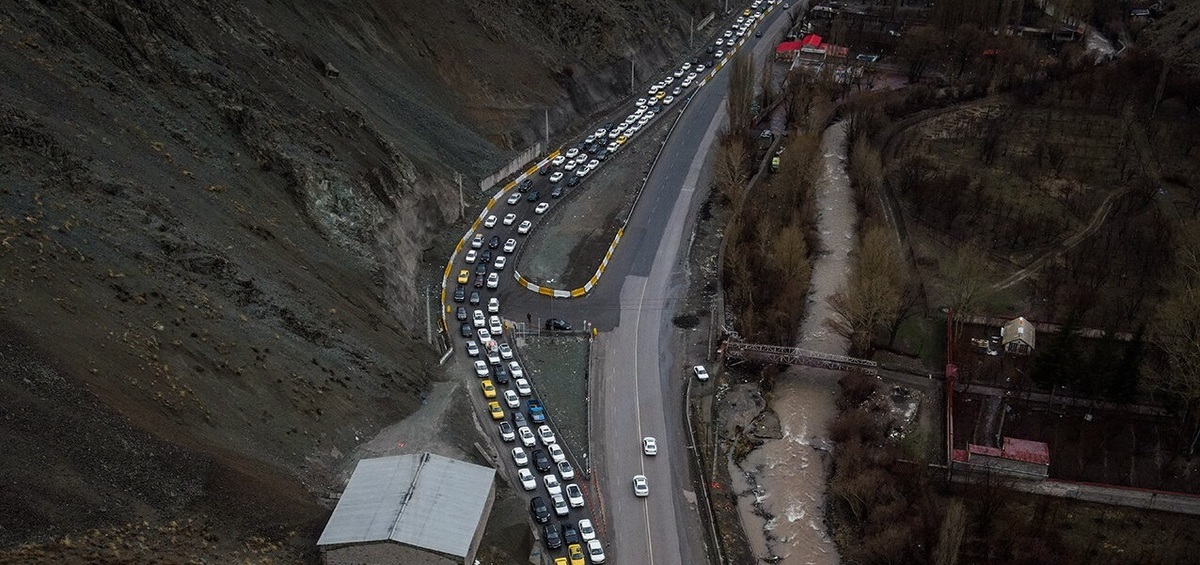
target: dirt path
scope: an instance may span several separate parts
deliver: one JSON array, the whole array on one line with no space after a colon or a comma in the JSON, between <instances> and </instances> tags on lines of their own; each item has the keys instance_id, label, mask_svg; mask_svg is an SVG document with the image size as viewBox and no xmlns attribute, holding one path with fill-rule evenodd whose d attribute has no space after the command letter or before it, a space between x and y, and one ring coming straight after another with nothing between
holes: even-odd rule
<instances>
[{"instance_id":1,"label":"dirt path","mask_svg":"<svg viewBox=\"0 0 1200 565\"><path fill-rule=\"evenodd\" d=\"M999 290L1008 288L1022 281L1039 271L1048 260L1062 255L1079 244L1089 235L1098 229L1108 217L1114 201L1126 193L1128 189L1123 189L1109 195L1093 214L1089 223L1050 250L1039 256L1027 266L1019 270L1003 280L993 284L991 288Z\"/></svg>"}]
</instances>

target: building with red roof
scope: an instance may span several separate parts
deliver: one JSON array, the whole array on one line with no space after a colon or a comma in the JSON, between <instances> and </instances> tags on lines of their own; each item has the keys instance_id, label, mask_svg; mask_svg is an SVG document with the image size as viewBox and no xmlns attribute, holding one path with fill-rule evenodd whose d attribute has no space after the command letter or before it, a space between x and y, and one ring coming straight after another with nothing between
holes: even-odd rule
<instances>
[{"instance_id":1,"label":"building with red roof","mask_svg":"<svg viewBox=\"0 0 1200 565\"><path fill-rule=\"evenodd\" d=\"M1002 448L972 444L968 444L966 450L955 449L952 456L955 465L970 469L989 470L997 473L1025 478L1042 480L1048 477L1050 458L1048 444L1036 441L1007 437L1003 437Z\"/></svg>"}]
</instances>

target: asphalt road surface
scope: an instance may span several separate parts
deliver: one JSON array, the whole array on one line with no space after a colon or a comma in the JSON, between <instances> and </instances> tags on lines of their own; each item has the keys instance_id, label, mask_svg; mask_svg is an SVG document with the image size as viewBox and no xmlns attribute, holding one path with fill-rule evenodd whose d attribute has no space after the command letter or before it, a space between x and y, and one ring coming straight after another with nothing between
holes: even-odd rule
<instances>
[{"instance_id":1,"label":"asphalt road surface","mask_svg":"<svg viewBox=\"0 0 1200 565\"><path fill-rule=\"evenodd\" d=\"M592 347L599 386L589 404L593 415L594 468L602 499L603 517L600 523L609 561L650 564L704 563L709 553L688 468L682 405L688 359L676 359L670 351L673 305L687 281L683 250L691 234L696 212L710 183L709 156L718 132L726 123L725 103L729 71L725 68L694 94L654 167L622 240L598 286L585 298L555 299L514 288L511 277L503 277L500 293L507 312L527 312L535 319L562 317L576 323L584 319L603 332ZM741 49L750 48L756 65L773 51L774 39L782 36L789 20L779 5L757 27L765 33L761 40L750 34ZM636 498L632 491L632 476L646 474L650 487L649 498ZM641 437L652 436L658 440L658 456L642 455ZM529 202L510 207L501 201L493 211L500 217L513 209L528 217ZM675 120L677 109L655 118ZM496 229L508 238L507 229Z\"/></svg>"}]
</instances>

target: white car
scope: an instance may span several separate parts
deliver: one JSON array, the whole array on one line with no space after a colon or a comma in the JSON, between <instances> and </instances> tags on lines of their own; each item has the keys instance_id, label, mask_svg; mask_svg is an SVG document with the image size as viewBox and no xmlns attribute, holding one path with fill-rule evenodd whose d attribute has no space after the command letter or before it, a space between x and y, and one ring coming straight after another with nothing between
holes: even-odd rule
<instances>
[{"instance_id":1,"label":"white car","mask_svg":"<svg viewBox=\"0 0 1200 565\"><path fill-rule=\"evenodd\" d=\"M683 75L684 71L681 69L676 69L673 73L674 78L675 77L679 77Z\"/></svg>"},{"instance_id":2,"label":"white car","mask_svg":"<svg viewBox=\"0 0 1200 565\"><path fill-rule=\"evenodd\" d=\"M719 59L723 57L725 53L721 50L717 50L714 55L714 59Z\"/></svg>"},{"instance_id":3,"label":"white car","mask_svg":"<svg viewBox=\"0 0 1200 565\"><path fill-rule=\"evenodd\" d=\"M581 164L585 163L588 159L588 155L585 153L580 153L575 159L575 160L577 164Z\"/></svg>"},{"instance_id":4,"label":"white car","mask_svg":"<svg viewBox=\"0 0 1200 565\"><path fill-rule=\"evenodd\" d=\"M502 250L506 253L512 253L516 249L517 243L514 238L510 238L506 240Z\"/></svg>"},{"instance_id":5,"label":"white car","mask_svg":"<svg viewBox=\"0 0 1200 565\"><path fill-rule=\"evenodd\" d=\"M590 541L596 539L596 532L590 520L591 519L581 519L578 524L578 530L581 538L585 541Z\"/></svg>"},{"instance_id":6,"label":"white car","mask_svg":"<svg viewBox=\"0 0 1200 565\"><path fill-rule=\"evenodd\" d=\"M705 65L701 63L697 65L696 70L697 73L702 72L707 69Z\"/></svg>"},{"instance_id":7,"label":"white car","mask_svg":"<svg viewBox=\"0 0 1200 565\"><path fill-rule=\"evenodd\" d=\"M564 480L570 480L575 478L575 473L572 467L569 462L564 460L557 463L558 472Z\"/></svg>"},{"instance_id":8,"label":"white car","mask_svg":"<svg viewBox=\"0 0 1200 565\"><path fill-rule=\"evenodd\" d=\"M548 425L542 425L538 427L537 433L542 443L548 446L552 444L556 444L556 436Z\"/></svg>"},{"instance_id":9,"label":"white car","mask_svg":"<svg viewBox=\"0 0 1200 565\"><path fill-rule=\"evenodd\" d=\"M591 169L593 170L598 167L599 163L600 162L596 159L591 159L588 164L587 166Z\"/></svg>"},{"instance_id":10,"label":"white car","mask_svg":"<svg viewBox=\"0 0 1200 565\"><path fill-rule=\"evenodd\" d=\"M546 202L543 202L538 204L535 208L535 214L543 214L550 208L550 204Z\"/></svg>"},{"instance_id":11,"label":"white car","mask_svg":"<svg viewBox=\"0 0 1200 565\"><path fill-rule=\"evenodd\" d=\"M510 409L519 409L521 404L518 396L515 391L510 389L504 391L504 398L505 402Z\"/></svg>"},{"instance_id":12,"label":"white car","mask_svg":"<svg viewBox=\"0 0 1200 565\"><path fill-rule=\"evenodd\" d=\"M638 107L642 107L646 106L647 102L648 101L644 98L639 98L634 104Z\"/></svg>"},{"instance_id":13,"label":"white car","mask_svg":"<svg viewBox=\"0 0 1200 565\"><path fill-rule=\"evenodd\" d=\"M494 366L499 366L501 363L501 359L499 356L494 350L487 351L487 358L489 365Z\"/></svg>"},{"instance_id":14,"label":"white car","mask_svg":"<svg viewBox=\"0 0 1200 565\"><path fill-rule=\"evenodd\" d=\"M592 564L603 564L606 558L601 544L599 540L593 538L587 541L587 553Z\"/></svg>"},{"instance_id":15,"label":"white car","mask_svg":"<svg viewBox=\"0 0 1200 565\"><path fill-rule=\"evenodd\" d=\"M529 384L527 380L523 378L516 378L515 381L515 386L517 391L520 396L530 396L532 392Z\"/></svg>"},{"instance_id":16,"label":"white car","mask_svg":"<svg viewBox=\"0 0 1200 565\"><path fill-rule=\"evenodd\" d=\"M692 81L690 80L685 80L684 82L683 80L682 86L685 88L689 87L692 85Z\"/></svg>"},{"instance_id":17,"label":"white car","mask_svg":"<svg viewBox=\"0 0 1200 565\"><path fill-rule=\"evenodd\" d=\"M498 287L499 279L499 275L494 272L488 275L486 283L487 288L491 289L495 289Z\"/></svg>"},{"instance_id":18,"label":"white car","mask_svg":"<svg viewBox=\"0 0 1200 565\"><path fill-rule=\"evenodd\" d=\"M583 165L576 171L576 175L580 177L586 176L591 170L590 166Z\"/></svg>"},{"instance_id":19,"label":"white car","mask_svg":"<svg viewBox=\"0 0 1200 565\"><path fill-rule=\"evenodd\" d=\"M659 99L657 98L653 98L648 101L648 107L653 107L657 105L659 101Z\"/></svg>"},{"instance_id":20,"label":"white car","mask_svg":"<svg viewBox=\"0 0 1200 565\"><path fill-rule=\"evenodd\" d=\"M496 215L488 215L483 224L487 228L492 228L496 225L497 219Z\"/></svg>"},{"instance_id":21,"label":"white car","mask_svg":"<svg viewBox=\"0 0 1200 565\"><path fill-rule=\"evenodd\" d=\"M503 225L512 225L516 220L518 216L514 213L506 214L503 220Z\"/></svg>"},{"instance_id":22,"label":"white car","mask_svg":"<svg viewBox=\"0 0 1200 565\"><path fill-rule=\"evenodd\" d=\"M669 105L674 101L674 97L672 96L666 96L662 101L663 105Z\"/></svg>"},{"instance_id":23,"label":"white car","mask_svg":"<svg viewBox=\"0 0 1200 565\"><path fill-rule=\"evenodd\" d=\"M605 128L601 128L595 131L593 135L597 138L603 137L603 136L607 134L607 130Z\"/></svg>"},{"instance_id":24,"label":"white car","mask_svg":"<svg viewBox=\"0 0 1200 565\"><path fill-rule=\"evenodd\" d=\"M654 97L653 96L659 91L659 87L656 83L655 85L651 85L649 89L648 90L648 96Z\"/></svg>"},{"instance_id":25,"label":"white car","mask_svg":"<svg viewBox=\"0 0 1200 565\"><path fill-rule=\"evenodd\" d=\"M692 368L692 370L697 379L701 381L706 381L710 377L706 369L703 365L697 365Z\"/></svg>"},{"instance_id":26,"label":"white car","mask_svg":"<svg viewBox=\"0 0 1200 565\"><path fill-rule=\"evenodd\" d=\"M484 242L484 237L482 233L478 233L474 235L474 236L471 242L471 248L478 249L482 247Z\"/></svg>"},{"instance_id":27,"label":"white car","mask_svg":"<svg viewBox=\"0 0 1200 565\"><path fill-rule=\"evenodd\" d=\"M517 232L519 234L528 234L532 226L532 222L528 220L524 220L518 227Z\"/></svg>"},{"instance_id":28,"label":"white car","mask_svg":"<svg viewBox=\"0 0 1200 565\"><path fill-rule=\"evenodd\" d=\"M549 178L549 182L556 183L562 180L564 173L560 171L555 171L557 172L552 173Z\"/></svg>"},{"instance_id":29,"label":"white car","mask_svg":"<svg viewBox=\"0 0 1200 565\"><path fill-rule=\"evenodd\" d=\"M489 376L489 370L488 366L486 362L482 360L476 360L474 363L474 368L477 375L482 378Z\"/></svg>"},{"instance_id":30,"label":"white car","mask_svg":"<svg viewBox=\"0 0 1200 565\"><path fill-rule=\"evenodd\" d=\"M478 257L478 251L474 249L469 249L465 255L464 259L467 263L471 264L475 263Z\"/></svg>"},{"instance_id":31,"label":"white car","mask_svg":"<svg viewBox=\"0 0 1200 565\"><path fill-rule=\"evenodd\" d=\"M506 265L506 256L500 254L495 260L493 264L493 268L498 271L503 270Z\"/></svg>"},{"instance_id":32,"label":"white car","mask_svg":"<svg viewBox=\"0 0 1200 565\"><path fill-rule=\"evenodd\" d=\"M520 379L524 378L524 373L522 368L518 362L514 361L510 361L509 366L510 372L515 379Z\"/></svg>"},{"instance_id":33,"label":"white car","mask_svg":"<svg viewBox=\"0 0 1200 565\"><path fill-rule=\"evenodd\" d=\"M687 80L691 81L696 79L697 75L697 73L693 72L688 74L687 79Z\"/></svg>"},{"instance_id":34,"label":"white car","mask_svg":"<svg viewBox=\"0 0 1200 565\"><path fill-rule=\"evenodd\" d=\"M648 481L645 475L635 475L633 478L633 488L635 496L640 497L647 497L649 493Z\"/></svg>"},{"instance_id":35,"label":"white car","mask_svg":"<svg viewBox=\"0 0 1200 565\"><path fill-rule=\"evenodd\" d=\"M547 450L553 462L557 464L558 463L566 461L566 456L561 446L556 443L552 443L547 446Z\"/></svg>"},{"instance_id":36,"label":"white car","mask_svg":"<svg viewBox=\"0 0 1200 565\"><path fill-rule=\"evenodd\" d=\"M486 326L486 317L482 310L474 310L473 315L473 324L475 328L481 328Z\"/></svg>"},{"instance_id":37,"label":"white car","mask_svg":"<svg viewBox=\"0 0 1200 565\"><path fill-rule=\"evenodd\" d=\"M525 467L528 463L528 457L525 451L522 447L514 447L511 452L514 464L519 467Z\"/></svg>"},{"instance_id":38,"label":"white car","mask_svg":"<svg viewBox=\"0 0 1200 565\"><path fill-rule=\"evenodd\" d=\"M515 434L512 425L506 421L502 421L498 426L499 435L504 442L510 442L515 440Z\"/></svg>"},{"instance_id":39,"label":"white car","mask_svg":"<svg viewBox=\"0 0 1200 565\"><path fill-rule=\"evenodd\" d=\"M564 168L568 171L573 171L576 167L579 164L574 160L569 160L564 166Z\"/></svg>"},{"instance_id":40,"label":"white car","mask_svg":"<svg viewBox=\"0 0 1200 565\"><path fill-rule=\"evenodd\" d=\"M690 62L686 62L682 64L681 68L686 71L687 70L689 70L692 66Z\"/></svg>"},{"instance_id":41,"label":"white car","mask_svg":"<svg viewBox=\"0 0 1200 565\"><path fill-rule=\"evenodd\" d=\"M513 192L506 200L507 204L511 205L515 205L519 203L522 199L522 195L518 192Z\"/></svg>"},{"instance_id":42,"label":"white car","mask_svg":"<svg viewBox=\"0 0 1200 565\"><path fill-rule=\"evenodd\" d=\"M522 443L526 447L534 447L536 444L536 437L530 429L526 426L520 426L517 431Z\"/></svg>"},{"instance_id":43,"label":"white car","mask_svg":"<svg viewBox=\"0 0 1200 565\"><path fill-rule=\"evenodd\" d=\"M543 476L543 481L547 491L551 495L558 495L562 493L562 487L558 480L557 476L552 473Z\"/></svg>"},{"instance_id":44,"label":"white car","mask_svg":"<svg viewBox=\"0 0 1200 565\"><path fill-rule=\"evenodd\" d=\"M566 158L569 158L567 159L573 158L579 153L579 149L577 148L572 147L567 150L565 154Z\"/></svg>"},{"instance_id":45,"label":"white car","mask_svg":"<svg viewBox=\"0 0 1200 565\"><path fill-rule=\"evenodd\" d=\"M585 504L584 498L581 490L579 486L573 483L568 483L565 488L567 500L572 508L582 508Z\"/></svg>"},{"instance_id":46,"label":"white car","mask_svg":"<svg viewBox=\"0 0 1200 565\"><path fill-rule=\"evenodd\" d=\"M500 303L498 298L493 297L488 300L487 308L488 312L494 314L499 312L500 308Z\"/></svg>"},{"instance_id":47,"label":"white car","mask_svg":"<svg viewBox=\"0 0 1200 565\"><path fill-rule=\"evenodd\" d=\"M648 456L653 456L657 454L657 446L656 441L654 437L643 437L642 443L643 453Z\"/></svg>"},{"instance_id":48,"label":"white car","mask_svg":"<svg viewBox=\"0 0 1200 565\"><path fill-rule=\"evenodd\" d=\"M503 344L499 344L498 349L501 357L506 360L511 360L513 357L513 352L510 346L506 343L501 343Z\"/></svg>"},{"instance_id":49,"label":"white car","mask_svg":"<svg viewBox=\"0 0 1200 565\"><path fill-rule=\"evenodd\" d=\"M523 467L518 469L518 476L523 488L528 492L537 488L537 483L532 472Z\"/></svg>"},{"instance_id":50,"label":"white car","mask_svg":"<svg viewBox=\"0 0 1200 565\"><path fill-rule=\"evenodd\" d=\"M500 319L498 315L493 315L489 317L488 324L488 328L490 333L494 336L500 336L503 332L503 327Z\"/></svg>"},{"instance_id":51,"label":"white car","mask_svg":"<svg viewBox=\"0 0 1200 565\"><path fill-rule=\"evenodd\" d=\"M554 166L561 166L565 160L565 156L560 154L551 160L551 164Z\"/></svg>"},{"instance_id":52,"label":"white car","mask_svg":"<svg viewBox=\"0 0 1200 565\"><path fill-rule=\"evenodd\" d=\"M481 343L485 344L485 347L488 342L492 341L491 335L489 331L485 328L477 328L477 335Z\"/></svg>"},{"instance_id":53,"label":"white car","mask_svg":"<svg viewBox=\"0 0 1200 565\"><path fill-rule=\"evenodd\" d=\"M479 356L480 352L478 345L475 341L467 341L465 345L466 351L469 356L474 357Z\"/></svg>"},{"instance_id":54,"label":"white car","mask_svg":"<svg viewBox=\"0 0 1200 565\"><path fill-rule=\"evenodd\" d=\"M555 494L551 496L552 505L557 516L567 516L570 510L567 502L561 494Z\"/></svg>"},{"instance_id":55,"label":"white car","mask_svg":"<svg viewBox=\"0 0 1200 565\"><path fill-rule=\"evenodd\" d=\"M731 30L726 30L723 35L723 37L728 38L732 37L733 33L733 31Z\"/></svg>"},{"instance_id":56,"label":"white car","mask_svg":"<svg viewBox=\"0 0 1200 565\"><path fill-rule=\"evenodd\" d=\"M584 143L587 144L591 144L595 142L595 138L596 138L595 134L590 134L585 138Z\"/></svg>"},{"instance_id":57,"label":"white car","mask_svg":"<svg viewBox=\"0 0 1200 565\"><path fill-rule=\"evenodd\" d=\"M617 150L620 146L621 145L615 142L610 142L607 147L607 149L609 153L613 153L617 151Z\"/></svg>"}]
</instances>

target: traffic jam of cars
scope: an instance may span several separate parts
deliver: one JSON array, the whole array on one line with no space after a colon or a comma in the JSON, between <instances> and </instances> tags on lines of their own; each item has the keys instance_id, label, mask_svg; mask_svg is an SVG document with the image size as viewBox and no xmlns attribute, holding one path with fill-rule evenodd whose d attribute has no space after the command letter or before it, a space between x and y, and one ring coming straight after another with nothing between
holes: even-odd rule
<instances>
[{"instance_id":1,"label":"traffic jam of cars","mask_svg":"<svg viewBox=\"0 0 1200 565\"><path fill-rule=\"evenodd\" d=\"M774 1L755 0L706 53L714 57L705 63L693 58L648 88L647 95L634 101L635 108L621 123L607 123L544 163L537 171L549 184L540 189L534 177L519 177L502 211L489 209L469 237L457 273L450 273L455 285L452 296L455 320L485 405L487 416L495 423L496 433L508 454L521 488L530 494L529 511L548 550L567 554L554 559L555 565L594 563L605 563L604 547L593 524L584 491L575 481L580 475L557 438L543 403L509 339L511 330L502 317L500 298L490 295L499 289L501 274L512 261L521 237L529 234L537 220L548 212L552 203L589 175L691 87L699 85L701 74L719 64L726 48L734 48L737 39L745 37ZM633 496L649 497L648 477L639 474L632 478ZM642 456L653 457L658 454L657 439L648 436L641 439ZM547 331L569 331L573 328L566 320L554 318L544 321ZM701 382L709 377L701 365L691 369ZM533 215L522 218L522 212L532 209ZM544 189L550 200L542 199Z\"/></svg>"}]
</instances>

